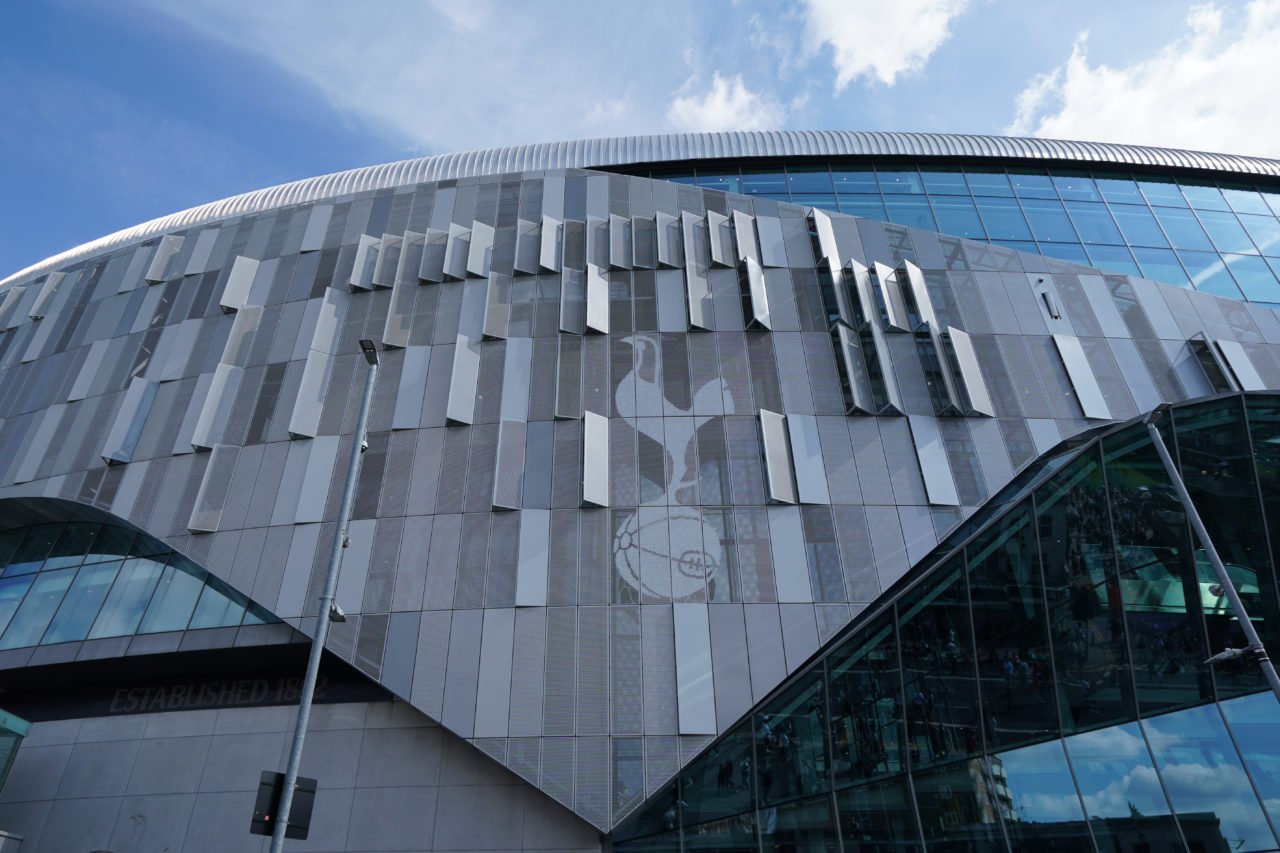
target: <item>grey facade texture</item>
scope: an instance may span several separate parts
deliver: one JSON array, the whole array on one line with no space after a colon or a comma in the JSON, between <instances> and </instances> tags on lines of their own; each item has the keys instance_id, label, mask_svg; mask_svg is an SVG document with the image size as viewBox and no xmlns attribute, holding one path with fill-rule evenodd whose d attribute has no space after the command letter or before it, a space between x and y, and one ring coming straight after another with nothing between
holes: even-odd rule
<instances>
[{"instance_id":1,"label":"grey facade texture","mask_svg":"<svg viewBox=\"0 0 1280 853\"><path fill-rule=\"evenodd\" d=\"M92 517L146 532L279 621L97 637L93 613L56 642L0 643L0 668L55 679L72 667L150 656L287 645L312 632L362 375L361 337L385 348L337 599L348 620L332 626L328 650L389 698L323 705L303 769L322 781L314 834L296 850L597 850L621 822L808 661L1022 471L1071 436L1172 404L1229 391L1280 390L1280 315L1262 300L1246 301L809 205L620 172L660 163L885 164L944 170L977 167L1107 170L1266 187L1280 175L1279 162L1118 146L940 135L799 133L642 137L449 155L313 179L194 209L98 240L0 281L0 520L0 532ZM102 715L66 709L35 722L0 798L0 828L26 837L20 850L260 850L246 829L258 772L280 762L292 711L287 706ZM61 606L50 598L16 605L11 625Z\"/></svg>"}]
</instances>

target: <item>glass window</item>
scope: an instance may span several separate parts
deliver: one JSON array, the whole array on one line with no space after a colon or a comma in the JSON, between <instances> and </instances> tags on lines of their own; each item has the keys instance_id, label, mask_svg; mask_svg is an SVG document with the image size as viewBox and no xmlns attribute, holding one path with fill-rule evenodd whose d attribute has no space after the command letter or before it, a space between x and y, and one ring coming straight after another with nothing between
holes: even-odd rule
<instances>
[{"instance_id":1,"label":"glass window","mask_svg":"<svg viewBox=\"0 0 1280 853\"><path fill-rule=\"evenodd\" d=\"M923 196L896 196L886 195L885 202L890 221L896 224L914 227L929 231L937 231L938 228L933 218L927 198Z\"/></svg>"},{"instance_id":2,"label":"glass window","mask_svg":"<svg viewBox=\"0 0 1280 853\"><path fill-rule=\"evenodd\" d=\"M1182 192L1192 208L1199 210L1227 211L1231 210L1219 189L1215 186L1183 183L1181 186Z\"/></svg>"},{"instance_id":3,"label":"glass window","mask_svg":"<svg viewBox=\"0 0 1280 853\"><path fill-rule=\"evenodd\" d=\"M879 185L873 170L846 170L832 169L833 184L836 192L842 194L848 193L853 194L879 193Z\"/></svg>"},{"instance_id":4,"label":"glass window","mask_svg":"<svg viewBox=\"0 0 1280 853\"><path fill-rule=\"evenodd\" d=\"M34 579L34 575L28 575L0 578L0 636L4 632Z\"/></svg>"},{"instance_id":5,"label":"glass window","mask_svg":"<svg viewBox=\"0 0 1280 853\"><path fill-rule=\"evenodd\" d=\"M1040 249L1038 245L1030 241L1000 240L991 240L993 244L1005 247L1016 251L1027 252L1033 254L1040 254Z\"/></svg>"},{"instance_id":6,"label":"glass window","mask_svg":"<svg viewBox=\"0 0 1280 853\"><path fill-rule=\"evenodd\" d=\"M80 566L99 529L99 525L95 524L72 523L65 526L58 540L47 556L43 570Z\"/></svg>"},{"instance_id":7,"label":"glass window","mask_svg":"<svg viewBox=\"0 0 1280 853\"><path fill-rule=\"evenodd\" d=\"M1132 246L1141 246L1165 248L1170 245L1149 207L1142 205L1129 205L1113 204L1111 208L1111 212L1127 243Z\"/></svg>"},{"instance_id":8,"label":"glass window","mask_svg":"<svg viewBox=\"0 0 1280 853\"><path fill-rule=\"evenodd\" d=\"M836 822L831 812L831 801L829 795L820 798L778 806L762 806L759 813L761 851L775 851L817 853L824 851L835 853L840 850Z\"/></svg>"},{"instance_id":9,"label":"glass window","mask_svg":"<svg viewBox=\"0 0 1280 853\"><path fill-rule=\"evenodd\" d=\"M63 569L49 572L43 572L36 576L27 594L21 603L0 640L0 648L6 649L19 648L37 645L54 615L75 574L76 569Z\"/></svg>"},{"instance_id":10,"label":"glass window","mask_svg":"<svg viewBox=\"0 0 1280 853\"><path fill-rule=\"evenodd\" d=\"M882 618L836 650L828 658L833 766L836 786L841 787L878 776L898 773L903 770L903 741L897 647L892 624Z\"/></svg>"},{"instance_id":11,"label":"glass window","mask_svg":"<svg viewBox=\"0 0 1280 853\"><path fill-rule=\"evenodd\" d=\"M1087 266L1091 265L1082 245L1075 243L1041 243L1038 248L1040 253L1046 256L1069 262Z\"/></svg>"},{"instance_id":12,"label":"glass window","mask_svg":"<svg viewBox=\"0 0 1280 853\"><path fill-rule=\"evenodd\" d=\"M1150 850L1177 850L1182 848L1168 803L1159 784L1145 739L1137 723L1132 722L1067 738L1064 743L1093 832L1101 850L1139 849L1124 842L1137 832L1148 841Z\"/></svg>"},{"instance_id":13,"label":"glass window","mask_svg":"<svg viewBox=\"0 0 1280 853\"><path fill-rule=\"evenodd\" d=\"M1264 850L1273 848L1276 843L1215 703L1144 720L1142 724L1174 810L1190 843L1208 834L1213 843L1204 845L1202 849ZM1208 820L1195 820L1200 815L1208 815Z\"/></svg>"},{"instance_id":14,"label":"glass window","mask_svg":"<svg viewBox=\"0 0 1280 853\"><path fill-rule=\"evenodd\" d=\"M992 756L991 770L998 791L1002 788L1008 792L1007 805L1003 806L1002 815L1012 848L1016 850L1056 849L1089 850L1093 848L1078 795L1063 750L1062 742L1055 740Z\"/></svg>"},{"instance_id":15,"label":"glass window","mask_svg":"<svg viewBox=\"0 0 1280 853\"><path fill-rule=\"evenodd\" d=\"M844 213L865 218L888 221L888 217L880 195L842 195L838 197L840 211Z\"/></svg>"},{"instance_id":16,"label":"glass window","mask_svg":"<svg viewBox=\"0 0 1280 853\"><path fill-rule=\"evenodd\" d=\"M750 812L754 809L752 731L750 720L740 723L736 729L722 736L717 743L682 772L683 820L686 826L702 824L736 814Z\"/></svg>"},{"instance_id":17,"label":"glass window","mask_svg":"<svg viewBox=\"0 0 1280 853\"><path fill-rule=\"evenodd\" d=\"M921 171L925 192L932 195L957 195L968 196L970 192L963 173L958 170Z\"/></svg>"},{"instance_id":18,"label":"glass window","mask_svg":"<svg viewBox=\"0 0 1280 853\"><path fill-rule=\"evenodd\" d=\"M972 193L977 196L1011 197L1014 193L1007 174L998 171L966 170L965 178Z\"/></svg>"},{"instance_id":19,"label":"glass window","mask_svg":"<svg viewBox=\"0 0 1280 853\"><path fill-rule=\"evenodd\" d=\"M1153 206L1170 207L1188 207L1187 202L1176 183L1170 179L1155 177L1138 179L1138 185L1148 203Z\"/></svg>"},{"instance_id":20,"label":"glass window","mask_svg":"<svg viewBox=\"0 0 1280 853\"><path fill-rule=\"evenodd\" d=\"M1030 198L1022 200L1022 207L1037 242L1078 242L1077 235L1060 202L1049 199Z\"/></svg>"},{"instance_id":21,"label":"glass window","mask_svg":"<svg viewBox=\"0 0 1280 853\"><path fill-rule=\"evenodd\" d=\"M1280 823L1280 745L1275 735L1280 729L1280 708L1271 692L1265 691L1232 699L1221 704L1225 718L1260 797L1274 824Z\"/></svg>"},{"instance_id":22,"label":"glass window","mask_svg":"<svg viewBox=\"0 0 1280 853\"><path fill-rule=\"evenodd\" d=\"M897 194L921 194L925 191L919 174L915 167L907 166L878 166L876 172L878 181L881 192L886 195Z\"/></svg>"},{"instance_id":23,"label":"glass window","mask_svg":"<svg viewBox=\"0 0 1280 853\"><path fill-rule=\"evenodd\" d=\"M1065 205L1081 240L1087 244L1104 244L1119 245L1125 243L1106 206L1100 203L1066 202Z\"/></svg>"},{"instance_id":24,"label":"glass window","mask_svg":"<svg viewBox=\"0 0 1280 853\"><path fill-rule=\"evenodd\" d=\"M968 599L964 583L962 558L956 557L934 573L938 576L907 595L898 604L899 635L901 644L908 745L912 767L926 766L980 753L980 735L978 713L978 693L968 613Z\"/></svg>"},{"instance_id":25,"label":"glass window","mask_svg":"<svg viewBox=\"0 0 1280 853\"><path fill-rule=\"evenodd\" d=\"M973 202L967 195L963 197L955 196L935 196L930 199L939 230L943 233L979 240L985 239L986 234Z\"/></svg>"},{"instance_id":26,"label":"glass window","mask_svg":"<svg viewBox=\"0 0 1280 853\"><path fill-rule=\"evenodd\" d=\"M1064 730L1074 731L1135 716L1134 699L1128 673L1128 658L1120 608L1114 594L1117 584L1109 509L1098 450L1094 448L1082 455L1035 493L1036 521L1047 595L1058 695Z\"/></svg>"},{"instance_id":27,"label":"glass window","mask_svg":"<svg viewBox=\"0 0 1280 853\"><path fill-rule=\"evenodd\" d=\"M185 630L191 620L193 610L204 586L203 582L189 562L176 556L164 570L155 592L138 629L139 634Z\"/></svg>"},{"instance_id":28,"label":"glass window","mask_svg":"<svg viewBox=\"0 0 1280 853\"><path fill-rule=\"evenodd\" d=\"M25 530L21 529L15 529L6 531L0 532L0 574L3 574L3 568L9 563L10 558L21 544L25 536Z\"/></svg>"},{"instance_id":29,"label":"glass window","mask_svg":"<svg viewBox=\"0 0 1280 853\"><path fill-rule=\"evenodd\" d=\"M742 169L741 185L743 194L767 194L780 195L785 198L788 192L786 178L781 167L776 168L762 168L758 169L746 168Z\"/></svg>"},{"instance_id":30,"label":"glass window","mask_svg":"<svg viewBox=\"0 0 1280 853\"><path fill-rule=\"evenodd\" d=\"M757 849L754 812L695 826L687 827L683 833L684 851L714 851L718 853L754 853ZM664 853L679 849L678 839L671 837L668 843L655 843L640 849ZM631 850L638 849L629 844L625 849ZM660 836L652 841L660 842L664 837Z\"/></svg>"},{"instance_id":31,"label":"glass window","mask_svg":"<svg viewBox=\"0 0 1280 853\"><path fill-rule=\"evenodd\" d=\"M50 644L82 640L86 638L113 583L122 563L100 563L81 568L41 642L45 644Z\"/></svg>"},{"instance_id":32,"label":"glass window","mask_svg":"<svg viewBox=\"0 0 1280 853\"><path fill-rule=\"evenodd\" d=\"M1248 420L1255 460L1256 469L1271 546L1273 561L1280 555L1280 396L1247 397ZM1260 631L1263 641L1267 644L1273 660L1280 657L1280 626L1267 626L1270 630Z\"/></svg>"},{"instance_id":33,"label":"glass window","mask_svg":"<svg viewBox=\"0 0 1280 853\"><path fill-rule=\"evenodd\" d=\"M1141 272L1130 254L1129 250L1123 246L1106 246L1093 245L1084 247L1089 259L1090 265L1109 272L1141 277Z\"/></svg>"},{"instance_id":34,"label":"glass window","mask_svg":"<svg viewBox=\"0 0 1280 853\"><path fill-rule=\"evenodd\" d=\"M1280 256L1280 221L1270 216L1264 216L1241 214L1239 220L1254 243L1264 255Z\"/></svg>"},{"instance_id":35,"label":"glass window","mask_svg":"<svg viewBox=\"0 0 1280 853\"><path fill-rule=\"evenodd\" d=\"M1241 214L1258 214L1267 215L1272 213L1262 195L1250 187L1233 188L1224 186L1222 190L1223 195L1232 209Z\"/></svg>"},{"instance_id":36,"label":"glass window","mask_svg":"<svg viewBox=\"0 0 1280 853\"><path fill-rule=\"evenodd\" d=\"M681 170L677 170L668 172L663 170L652 170L651 174L653 178L673 183L688 185L696 185L696 179L691 171Z\"/></svg>"},{"instance_id":37,"label":"glass window","mask_svg":"<svg viewBox=\"0 0 1280 853\"><path fill-rule=\"evenodd\" d=\"M1097 202L1102 200L1101 196L1093 181L1087 174L1080 172L1061 172L1051 177L1060 197L1065 201Z\"/></svg>"},{"instance_id":38,"label":"glass window","mask_svg":"<svg viewBox=\"0 0 1280 853\"><path fill-rule=\"evenodd\" d=\"M1132 251L1142 271L1143 276L1156 281L1183 286L1190 286L1190 281L1174 252L1168 249L1142 248L1135 247Z\"/></svg>"},{"instance_id":39,"label":"glass window","mask_svg":"<svg viewBox=\"0 0 1280 853\"><path fill-rule=\"evenodd\" d=\"M1030 230L1016 201L1012 199L994 198L977 198L975 201L987 232L993 240L1003 240L1024 241L1032 239Z\"/></svg>"},{"instance_id":40,"label":"glass window","mask_svg":"<svg viewBox=\"0 0 1280 853\"><path fill-rule=\"evenodd\" d=\"M164 567L163 563L147 559L133 558L125 562L89 634L90 639L128 635L136 631Z\"/></svg>"},{"instance_id":41,"label":"glass window","mask_svg":"<svg viewBox=\"0 0 1280 853\"><path fill-rule=\"evenodd\" d=\"M128 554L135 537L134 533L124 528L104 524L85 557L84 564L113 561L122 558Z\"/></svg>"},{"instance_id":42,"label":"glass window","mask_svg":"<svg viewBox=\"0 0 1280 853\"><path fill-rule=\"evenodd\" d=\"M1024 505L1011 511L1000 524L977 536L967 547L976 651L988 743L997 746L1005 746L1057 735L1059 726L1051 695L1047 623L1034 529L1029 508Z\"/></svg>"},{"instance_id":43,"label":"glass window","mask_svg":"<svg viewBox=\"0 0 1280 853\"><path fill-rule=\"evenodd\" d=\"M790 201L794 204L810 207L814 207L825 210L838 211L837 197L829 194L794 194L793 192Z\"/></svg>"},{"instance_id":44,"label":"glass window","mask_svg":"<svg viewBox=\"0 0 1280 853\"><path fill-rule=\"evenodd\" d=\"M211 585L206 585L202 591L193 616L188 627L193 630L207 628L232 627L240 625L244 615L244 605Z\"/></svg>"},{"instance_id":45,"label":"glass window","mask_svg":"<svg viewBox=\"0 0 1280 853\"><path fill-rule=\"evenodd\" d=\"M699 173L695 182L697 186L726 192L742 192L740 178L736 173L730 174L710 174L706 175Z\"/></svg>"},{"instance_id":46,"label":"glass window","mask_svg":"<svg viewBox=\"0 0 1280 853\"><path fill-rule=\"evenodd\" d=\"M1280 216L1280 192L1276 191L1262 191L1260 194L1270 209L1273 215Z\"/></svg>"},{"instance_id":47,"label":"glass window","mask_svg":"<svg viewBox=\"0 0 1280 853\"><path fill-rule=\"evenodd\" d=\"M1145 200L1136 182L1131 179L1114 177L1095 177L1095 183L1105 201L1120 204L1145 204Z\"/></svg>"},{"instance_id":48,"label":"glass window","mask_svg":"<svg viewBox=\"0 0 1280 853\"><path fill-rule=\"evenodd\" d=\"M800 166L788 167L787 174L788 188L793 195L797 193L815 193L830 194L834 192L831 175L827 165L806 167Z\"/></svg>"},{"instance_id":49,"label":"glass window","mask_svg":"<svg viewBox=\"0 0 1280 853\"><path fill-rule=\"evenodd\" d=\"M1257 250L1235 216L1231 212L1199 211L1198 216L1202 225L1219 251L1249 254L1255 254Z\"/></svg>"},{"instance_id":50,"label":"glass window","mask_svg":"<svg viewBox=\"0 0 1280 853\"><path fill-rule=\"evenodd\" d=\"M1280 301L1280 283L1265 260L1261 257L1250 255L1233 255L1227 254L1222 256L1231 274L1249 301L1273 302Z\"/></svg>"},{"instance_id":51,"label":"glass window","mask_svg":"<svg viewBox=\"0 0 1280 853\"><path fill-rule=\"evenodd\" d=\"M911 798L908 792L905 778L901 777L843 791L837 797L840 828L846 851L894 851L898 853L917 853L921 849L918 830Z\"/></svg>"},{"instance_id":52,"label":"glass window","mask_svg":"<svg viewBox=\"0 0 1280 853\"><path fill-rule=\"evenodd\" d=\"M39 570L44 560L58 540L64 526L60 524L35 525L27 529L22 543L9 559L8 564L4 571L4 576L10 576L32 572Z\"/></svg>"},{"instance_id":53,"label":"glass window","mask_svg":"<svg viewBox=\"0 0 1280 853\"><path fill-rule=\"evenodd\" d=\"M1221 256L1213 252L1179 251L1178 256L1189 275L1195 288L1202 291L1238 300L1242 297Z\"/></svg>"},{"instance_id":54,"label":"glass window","mask_svg":"<svg viewBox=\"0 0 1280 853\"><path fill-rule=\"evenodd\" d=\"M931 850L951 850L981 853L1006 850L1000 824L1000 804L995 786L988 776L986 761L979 756L967 760L912 774L915 798L926 842Z\"/></svg>"},{"instance_id":55,"label":"glass window","mask_svg":"<svg viewBox=\"0 0 1280 853\"><path fill-rule=\"evenodd\" d=\"M1188 210L1178 210L1167 208L1155 208L1153 212L1174 248L1199 251L1204 250L1212 250L1213 246L1193 213Z\"/></svg>"},{"instance_id":56,"label":"glass window","mask_svg":"<svg viewBox=\"0 0 1280 853\"><path fill-rule=\"evenodd\" d=\"M1021 198L1051 199L1056 200L1058 196L1051 179L1045 172L1038 170L1029 170L1009 169L1009 176L1016 194Z\"/></svg>"}]
</instances>

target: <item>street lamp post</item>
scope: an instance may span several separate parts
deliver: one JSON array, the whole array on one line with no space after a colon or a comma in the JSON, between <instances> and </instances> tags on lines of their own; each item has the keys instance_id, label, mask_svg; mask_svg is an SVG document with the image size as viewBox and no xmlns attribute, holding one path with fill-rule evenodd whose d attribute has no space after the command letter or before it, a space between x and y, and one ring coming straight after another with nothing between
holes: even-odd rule
<instances>
[{"instance_id":1,"label":"street lamp post","mask_svg":"<svg viewBox=\"0 0 1280 853\"><path fill-rule=\"evenodd\" d=\"M379 361L378 350L371 340L361 339L360 347L368 365L363 393L349 460L340 510L321 598L319 612L298 707L294 733L279 805L273 828L270 853L282 853L307 729L321 660L326 642L330 621L346 621L335 601L336 589L344 550L348 544L347 531L351 516L362 453L366 446L365 435Z\"/></svg>"},{"instance_id":2,"label":"street lamp post","mask_svg":"<svg viewBox=\"0 0 1280 853\"><path fill-rule=\"evenodd\" d=\"M1244 649L1229 649L1212 656L1208 662L1212 663L1247 656L1253 658L1259 665L1274 695L1280 702L1280 677L1251 621L1235 586L1231 580L1166 446L1153 421L1170 408L1165 404L1152 411L1144 420L1155 449L1176 492L1199 542L1213 566L1218 582L1226 596L1248 643Z\"/></svg>"}]
</instances>

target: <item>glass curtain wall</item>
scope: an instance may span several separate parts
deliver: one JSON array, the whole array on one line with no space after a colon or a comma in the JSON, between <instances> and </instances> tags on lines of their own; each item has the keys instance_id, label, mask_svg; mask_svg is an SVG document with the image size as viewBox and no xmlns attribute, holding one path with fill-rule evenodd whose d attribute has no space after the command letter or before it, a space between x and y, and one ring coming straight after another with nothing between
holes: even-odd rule
<instances>
[{"instance_id":1,"label":"glass curtain wall","mask_svg":"<svg viewBox=\"0 0 1280 853\"><path fill-rule=\"evenodd\" d=\"M615 849L749 851L1047 851L1260 851L1277 849L1280 791L1280 708L1251 663L1208 667L1208 655L1244 641L1142 423L1118 427L1042 463L1035 474L1021 478L996 518L960 531L885 607L847 633L701 755L614 832ZM1176 408L1163 424L1165 438L1254 621L1276 655L1279 651L1273 541L1280 454L1280 396L1234 395Z\"/></svg>"}]
</instances>

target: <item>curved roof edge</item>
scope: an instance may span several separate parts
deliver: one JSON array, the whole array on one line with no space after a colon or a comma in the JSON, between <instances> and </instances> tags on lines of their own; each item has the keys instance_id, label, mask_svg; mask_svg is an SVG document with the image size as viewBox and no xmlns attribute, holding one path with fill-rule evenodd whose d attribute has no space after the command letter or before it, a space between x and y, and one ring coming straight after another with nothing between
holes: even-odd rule
<instances>
[{"instance_id":1,"label":"curved roof edge","mask_svg":"<svg viewBox=\"0 0 1280 853\"><path fill-rule=\"evenodd\" d=\"M826 156L896 156L984 158L1074 161L1146 167L1183 168L1280 177L1280 160L1145 146L1001 136L923 133L832 131L745 131L737 132L693 133L604 138L503 147L422 157L319 176L237 195L141 223L69 249L0 280L0 286L28 279L89 256L175 230L245 214L358 192L447 179L552 169L587 168L673 161L759 157Z\"/></svg>"}]
</instances>

